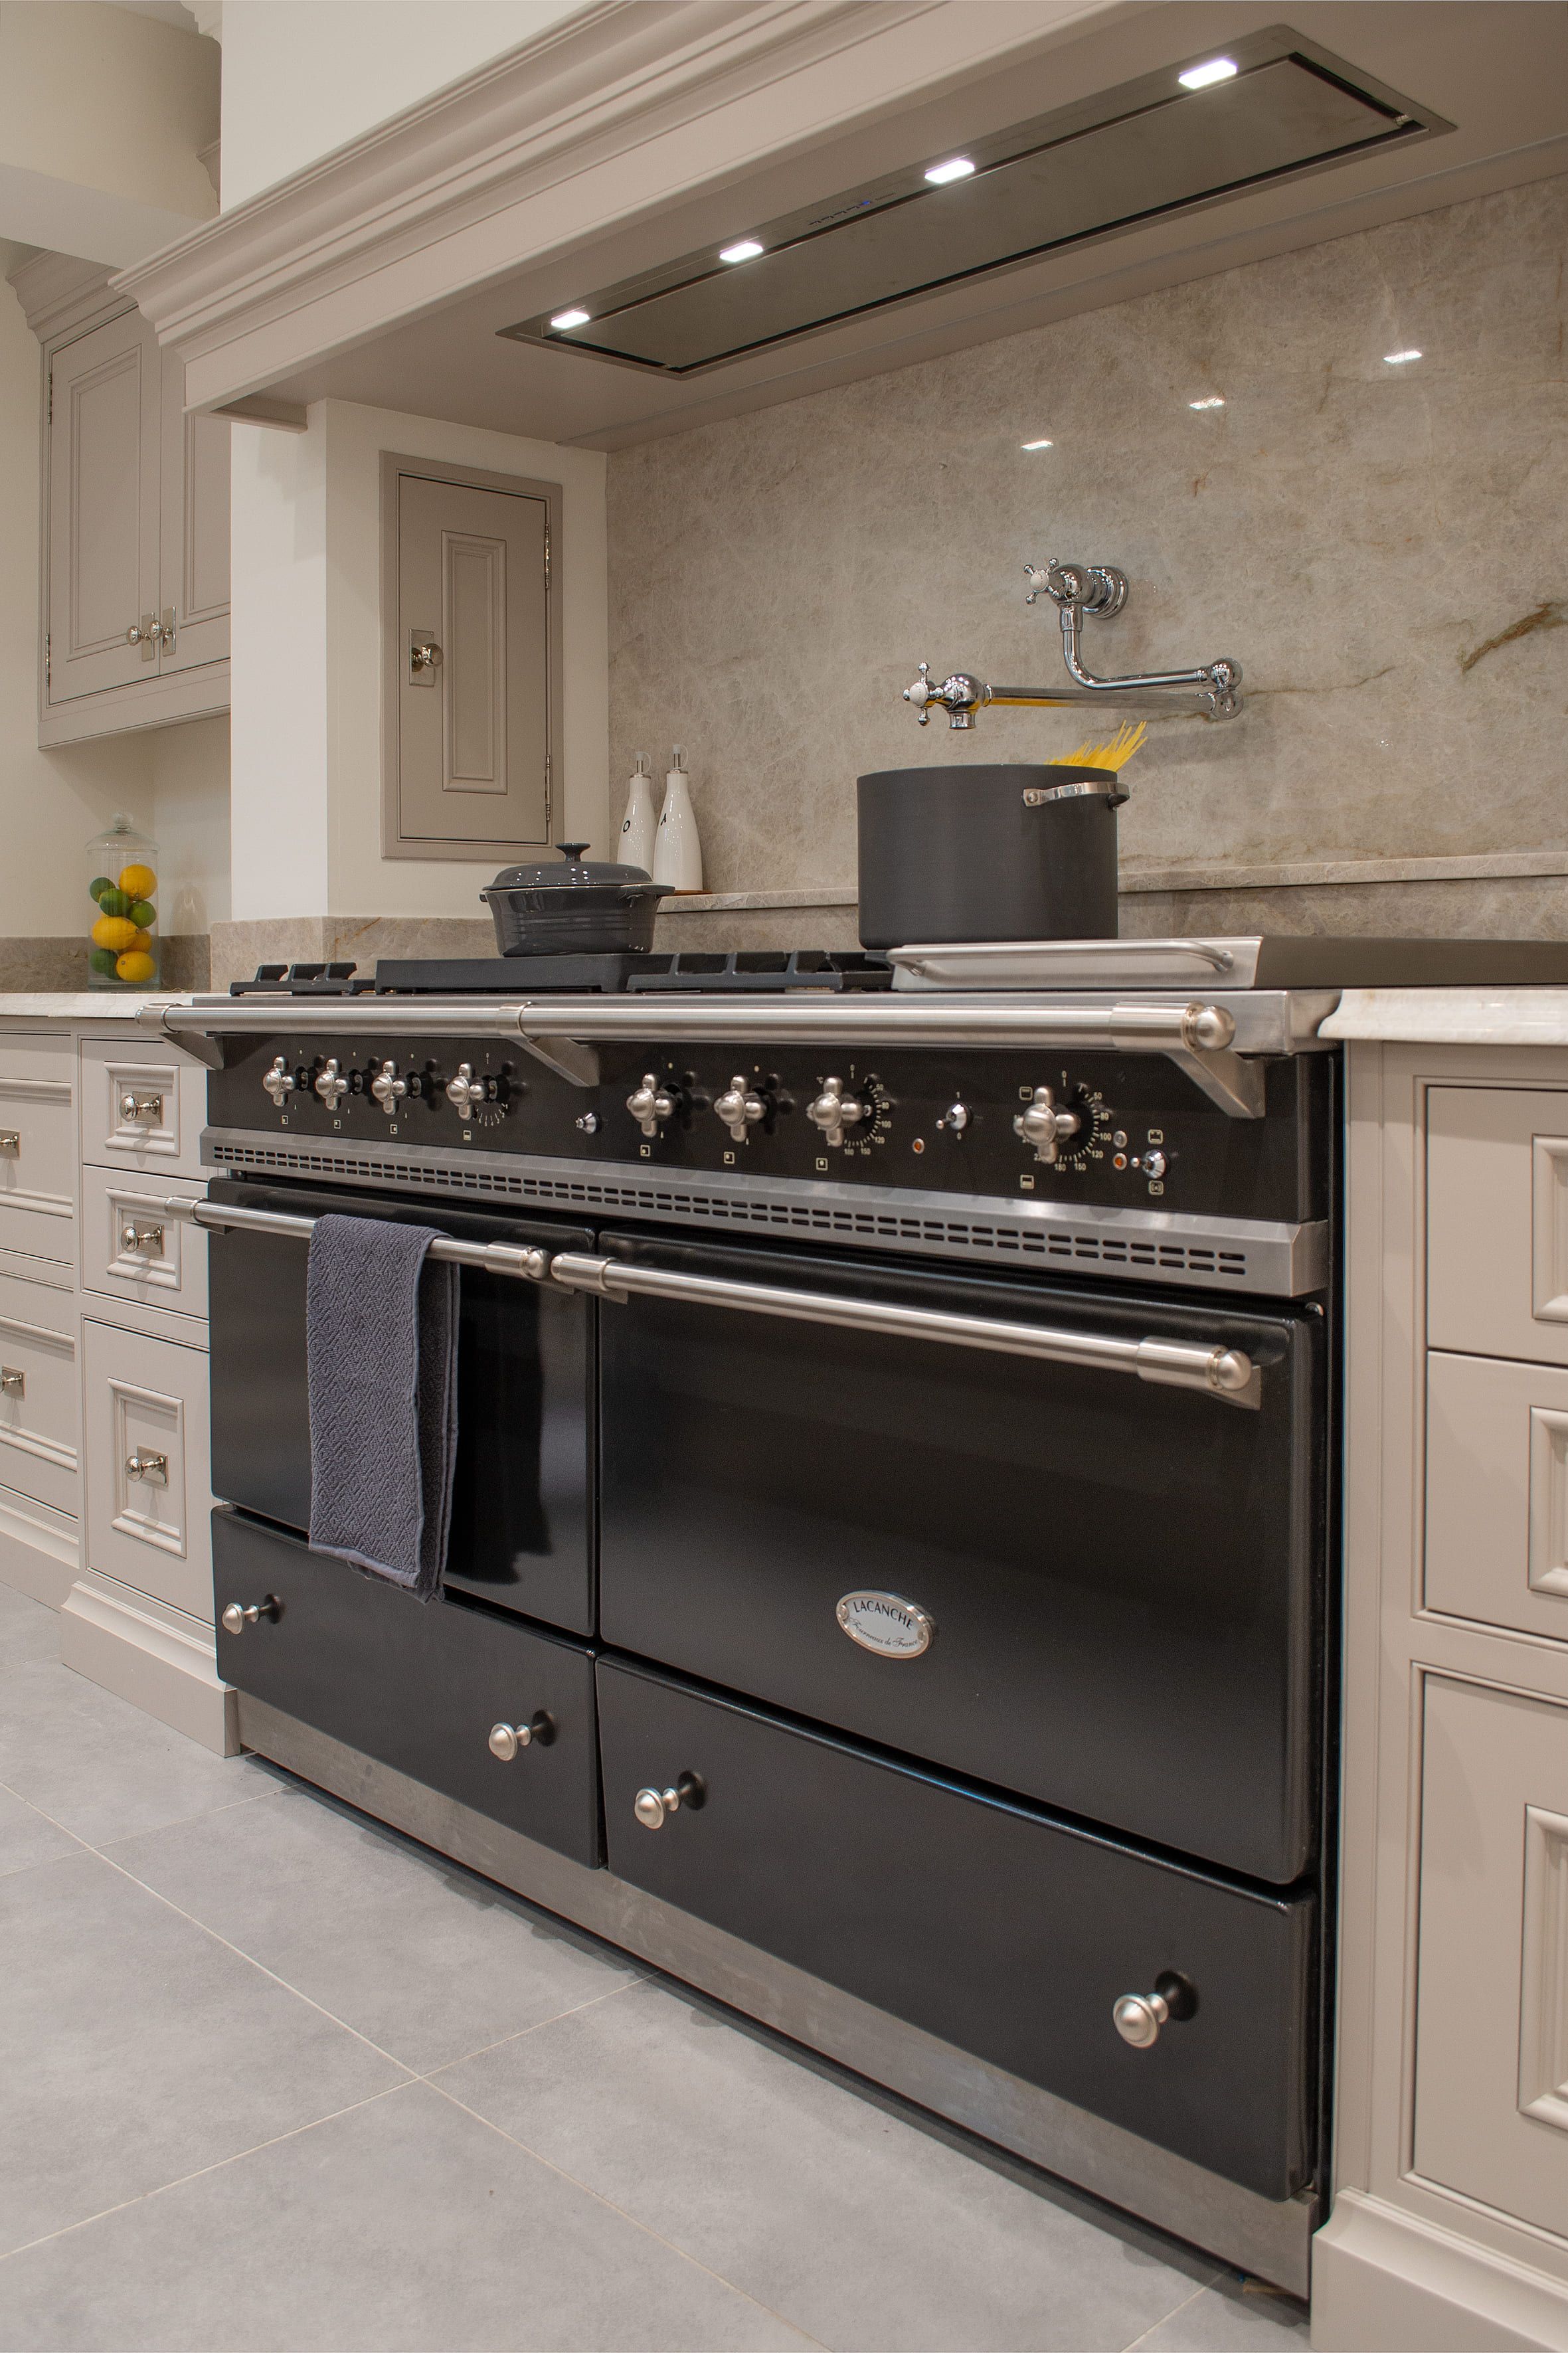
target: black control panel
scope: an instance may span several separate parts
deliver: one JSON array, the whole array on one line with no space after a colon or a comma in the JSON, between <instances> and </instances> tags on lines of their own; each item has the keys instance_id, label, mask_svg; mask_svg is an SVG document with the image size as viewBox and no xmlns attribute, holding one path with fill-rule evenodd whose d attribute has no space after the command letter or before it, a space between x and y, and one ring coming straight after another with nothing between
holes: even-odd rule
<instances>
[{"instance_id":1,"label":"black control panel","mask_svg":"<svg viewBox=\"0 0 1568 2353\"><path fill-rule=\"evenodd\" d=\"M217 1128L461 1152L501 1153L937 1192L1300 1221L1326 1216L1334 1057L1324 1053L1269 1060L1262 1119L1233 1118L1166 1056L1006 1049L674 1047L600 1046L598 1084L576 1087L509 1040L422 1039L416 1030L368 1044L354 1038L350 1017L341 1039L279 1031L259 1044L229 1039L226 1067L209 1078L209 1124Z\"/></svg>"}]
</instances>

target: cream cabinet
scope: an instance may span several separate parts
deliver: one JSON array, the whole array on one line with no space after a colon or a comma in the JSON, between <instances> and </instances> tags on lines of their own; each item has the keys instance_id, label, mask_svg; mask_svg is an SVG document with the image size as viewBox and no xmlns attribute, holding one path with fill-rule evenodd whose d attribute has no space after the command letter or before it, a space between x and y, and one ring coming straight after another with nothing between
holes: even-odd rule
<instances>
[{"instance_id":1,"label":"cream cabinet","mask_svg":"<svg viewBox=\"0 0 1568 2353\"><path fill-rule=\"evenodd\" d=\"M47 253L14 270L12 280L43 347L43 427L39 742L49 745L206 714L228 706L229 427L225 419L184 414L181 369L161 353L152 326L121 298L109 294L104 272Z\"/></svg>"}]
</instances>

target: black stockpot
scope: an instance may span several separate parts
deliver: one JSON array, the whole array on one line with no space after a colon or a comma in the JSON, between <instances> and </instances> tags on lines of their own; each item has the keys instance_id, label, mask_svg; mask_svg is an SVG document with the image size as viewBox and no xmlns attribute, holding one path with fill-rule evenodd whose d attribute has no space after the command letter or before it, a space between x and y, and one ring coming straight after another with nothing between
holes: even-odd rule
<instances>
[{"instance_id":1,"label":"black stockpot","mask_svg":"<svg viewBox=\"0 0 1568 2353\"><path fill-rule=\"evenodd\" d=\"M914 944L1112 937L1118 934L1116 808L1127 797L1110 771L1066 765L1013 764L927 766L871 773L858 779L859 938L870 949Z\"/></svg>"}]
</instances>

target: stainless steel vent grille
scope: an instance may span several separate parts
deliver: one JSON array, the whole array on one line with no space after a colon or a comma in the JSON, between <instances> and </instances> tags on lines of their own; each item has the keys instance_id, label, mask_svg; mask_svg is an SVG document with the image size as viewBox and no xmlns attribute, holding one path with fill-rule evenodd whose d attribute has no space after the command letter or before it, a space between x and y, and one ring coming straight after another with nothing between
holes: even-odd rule
<instances>
[{"instance_id":1,"label":"stainless steel vent grille","mask_svg":"<svg viewBox=\"0 0 1568 2353\"><path fill-rule=\"evenodd\" d=\"M402 1150L265 1143L233 1131L207 1131L203 1155L209 1165L237 1174L304 1177L552 1208L585 1217L677 1222L889 1248L916 1254L1088 1270L1123 1278L1290 1296L1317 1288L1323 1279L1324 1240L1321 1228L1179 1220L1205 1230L1189 1237L1165 1230L1179 1222L1132 1210L1088 1215L1029 1203L1014 1210L991 1202L873 1206L848 1187L734 1180L720 1186L684 1176L677 1185L637 1169L580 1169L569 1163L512 1161L500 1155L415 1158Z\"/></svg>"},{"instance_id":2,"label":"stainless steel vent grille","mask_svg":"<svg viewBox=\"0 0 1568 2353\"><path fill-rule=\"evenodd\" d=\"M1180 74L1214 58L1211 51L962 146L968 171L931 185L924 161L747 231L731 262L712 245L500 331L502 334L681 377L893 304L1353 158L1379 147L1428 137L1454 127L1283 26L1223 45L1230 76L1184 88Z\"/></svg>"}]
</instances>

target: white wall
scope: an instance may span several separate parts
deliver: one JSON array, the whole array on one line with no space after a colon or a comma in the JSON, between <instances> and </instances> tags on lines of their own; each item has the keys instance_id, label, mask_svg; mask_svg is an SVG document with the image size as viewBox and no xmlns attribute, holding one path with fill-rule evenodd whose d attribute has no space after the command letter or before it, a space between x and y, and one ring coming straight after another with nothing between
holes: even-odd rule
<instances>
[{"instance_id":1,"label":"white wall","mask_svg":"<svg viewBox=\"0 0 1568 2353\"><path fill-rule=\"evenodd\" d=\"M489 59L532 38L560 18L577 13L590 0L225 0L223 11L223 199L229 209Z\"/></svg>"}]
</instances>

